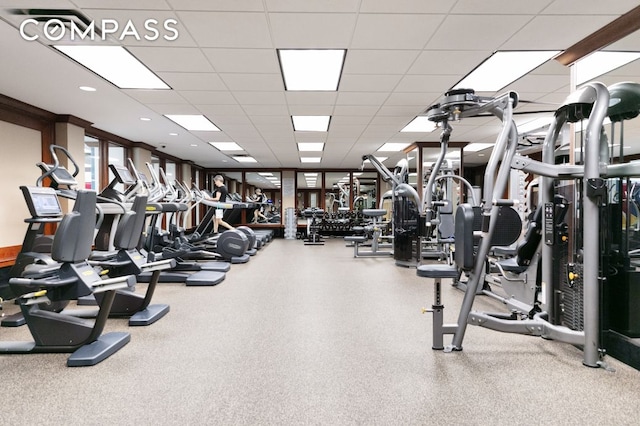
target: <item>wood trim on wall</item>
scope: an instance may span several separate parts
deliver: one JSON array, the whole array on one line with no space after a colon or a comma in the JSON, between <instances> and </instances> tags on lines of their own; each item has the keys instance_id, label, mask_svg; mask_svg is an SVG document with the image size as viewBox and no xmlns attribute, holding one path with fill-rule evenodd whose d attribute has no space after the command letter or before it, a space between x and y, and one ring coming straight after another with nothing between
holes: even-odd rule
<instances>
[{"instance_id":1,"label":"wood trim on wall","mask_svg":"<svg viewBox=\"0 0 640 426\"><path fill-rule=\"evenodd\" d=\"M17 245L19 246L14 246L0 247L0 268L11 266L15 263L16 258L21 249L22 245Z\"/></svg>"}]
</instances>

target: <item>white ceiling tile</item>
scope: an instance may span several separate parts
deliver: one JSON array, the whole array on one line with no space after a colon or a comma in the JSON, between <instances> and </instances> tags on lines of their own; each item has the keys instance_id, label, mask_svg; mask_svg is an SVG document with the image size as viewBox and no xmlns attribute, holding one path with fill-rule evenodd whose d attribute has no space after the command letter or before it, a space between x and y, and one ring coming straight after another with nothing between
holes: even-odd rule
<instances>
[{"instance_id":1,"label":"white ceiling tile","mask_svg":"<svg viewBox=\"0 0 640 426\"><path fill-rule=\"evenodd\" d=\"M266 7L269 12L330 12L334 13L341 12L356 12L358 9L359 0L307 0L303 1L297 0L266 0Z\"/></svg>"},{"instance_id":2,"label":"white ceiling tile","mask_svg":"<svg viewBox=\"0 0 640 426\"><path fill-rule=\"evenodd\" d=\"M369 75L343 74L340 83L340 92L354 91L359 92L391 92L396 86L402 77L401 75Z\"/></svg>"},{"instance_id":3,"label":"white ceiling tile","mask_svg":"<svg viewBox=\"0 0 640 426\"><path fill-rule=\"evenodd\" d=\"M491 51L495 50L527 23L532 17L528 15L511 15L507 18L502 15L449 15L435 33L425 48L431 50L470 50ZM470 36L469 32L461 29L478 28Z\"/></svg>"},{"instance_id":4,"label":"white ceiling tile","mask_svg":"<svg viewBox=\"0 0 640 426\"><path fill-rule=\"evenodd\" d=\"M262 0L244 0L240 1L236 0L167 0L170 5L176 10L218 11L263 11L264 9ZM154 0L146 0L150 2Z\"/></svg>"},{"instance_id":5,"label":"white ceiling tile","mask_svg":"<svg viewBox=\"0 0 640 426\"><path fill-rule=\"evenodd\" d=\"M282 78L280 74L262 74L226 73L224 74L219 74L230 90L235 91L267 91L265 92L284 90L284 86Z\"/></svg>"},{"instance_id":6,"label":"white ceiling tile","mask_svg":"<svg viewBox=\"0 0 640 426\"><path fill-rule=\"evenodd\" d=\"M194 48L153 47L130 47L129 51L149 68L155 72L212 72L213 70L206 58L202 53L200 49Z\"/></svg>"},{"instance_id":7,"label":"white ceiling tile","mask_svg":"<svg viewBox=\"0 0 640 426\"><path fill-rule=\"evenodd\" d=\"M368 15L359 15L351 46L355 48L370 49L421 49L437 29L445 15L418 15L388 14L380 15L374 14Z\"/></svg>"},{"instance_id":8,"label":"white ceiling tile","mask_svg":"<svg viewBox=\"0 0 640 426\"><path fill-rule=\"evenodd\" d=\"M224 73L280 73L280 68L278 63L277 54L274 49L221 49L207 48L202 50L217 72Z\"/></svg>"},{"instance_id":9,"label":"white ceiling tile","mask_svg":"<svg viewBox=\"0 0 640 426\"><path fill-rule=\"evenodd\" d=\"M435 50L422 51L407 73L409 74L417 74L458 75L465 75L467 71L473 69L491 54L493 50L481 51L457 51Z\"/></svg>"},{"instance_id":10,"label":"white ceiling tile","mask_svg":"<svg viewBox=\"0 0 640 426\"><path fill-rule=\"evenodd\" d=\"M520 14L537 14L550 4L553 0L530 0L525 2L521 2L509 0L483 0L481 3L473 0L458 0L452 9L450 13L471 14L488 14L497 15Z\"/></svg>"},{"instance_id":11,"label":"white ceiling tile","mask_svg":"<svg viewBox=\"0 0 640 426\"><path fill-rule=\"evenodd\" d=\"M337 99L336 104L341 105L379 105L383 104L389 95L388 93L382 92L340 92Z\"/></svg>"},{"instance_id":12,"label":"white ceiling tile","mask_svg":"<svg viewBox=\"0 0 640 426\"><path fill-rule=\"evenodd\" d=\"M446 75L432 75L428 76L424 75L405 75L395 89L398 92L413 92L411 91L434 93L440 91L445 92L462 78L456 76Z\"/></svg>"},{"instance_id":13,"label":"white ceiling tile","mask_svg":"<svg viewBox=\"0 0 640 426\"><path fill-rule=\"evenodd\" d=\"M205 104L201 105L195 105L203 114L207 115L218 116L229 116L234 115L245 116L246 114L242 108L238 105L218 105Z\"/></svg>"},{"instance_id":14,"label":"white ceiling tile","mask_svg":"<svg viewBox=\"0 0 640 426\"><path fill-rule=\"evenodd\" d=\"M407 125L415 116L408 118L405 116L385 116L382 115L374 117L369 124L376 125L389 125L393 126L398 131ZM403 134L408 134L407 132Z\"/></svg>"},{"instance_id":15,"label":"white ceiling tile","mask_svg":"<svg viewBox=\"0 0 640 426\"><path fill-rule=\"evenodd\" d=\"M199 114L200 112L197 108L189 104L182 103L180 104L152 104L148 105L148 107L160 114L164 115L169 114Z\"/></svg>"},{"instance_id":16,"label":"white ceiling tile","mask_svg":"<svg viewBox=\"0 0 640 426\"><path fill-rule=\"evenodd\" d=\"M296 141L319 142L325 141L327 138L328 132L316 132L294 131L293 136Z\"/></svg>"},{"instance_id":17,"label":"white ceiling tile","mask_svg":"<svg viewBox=\"0 0 640 426\"><path fill-rule=\"evenodd\" d=\"M593 16L593 15L565 16L537 16L501 46L500 49L507 50L564 50L605 25L616 17L604 15ZM567 32L566 28L570 24L575 30ZM544 27L544 31L539 30Z\"/></svg>"},{"instance_id":18,"label":"white ceiling tile","mask_svg":"<svg viewBox=\"0 0 640 426\"><path fill-rule=\"evenodd\" d=\"M405 74L420 52L417 50L366 50L350 49L347 53L343 71L343 74Z\"/></svg>"},{"instance_id":19,"label":"white ceiling tile","mask_svg":"<svg viewBox=\"0 0 640 426\"><path fill-rule=\"evenodd\" d=\"M363 105L356 106L336 105L334 109L334 115L356 116L373 117L378 110L380 106L361 106Z\"/></svg>"},{"instance_id":20,"label":"white ceiling tile","mask_svg":"<svg viewBox=\"0 0 640 426\"><path fill-rule=\"evenodd\" d=\"M371 121L371 117L367 116L349 116L341 115L332 117L331 122L333 126L333 124L340 125L363 124L367 125Z\"/></svg>"},{"instance_id":21,"label":"white ceiling tile","mask_svg":"<svg viewBox=\"0 0 640 426\"><path fill-rule=\"evenodd\" d=\"M379 116L406 116L410 117L411 115L415 116L423 112L423 111L427 105L423 106L385 106L387 105L381 107L377 114Z\"/></svg>"},{"instance_id":22,"label":"white ceiling tile","mask_svg":"<svg viewBox=\"0 0 640 426\"><path fill-rule=\"evenodd\" d=\"M334 105L337 97L337 92L299 92L287 91L285 93L288 105Z\"/></svg>"},{"instance_id":23,"label":"white ceiling tile","mask_svg":"<svg viewBox=\"0 0 640 426\"><path fill-rule=\"evenodd\" d=\"M325 105L289 105L289 111L291 115L332 115L333 111L333 106Z\"/></svg>"},{"instance_id":24,"label":"white ceiling tile","mask_svg":"<svg viewBox=\"0 0 640 426\"><path fill-rule=\"evenodd\" d=\"M252 138L259 138L261 137L258 131L252 125L240 124L226 124L224 128L225 133L229 134L235 141L239 142L243 140L249 140Z\"/></svg>"},{"instance_id":25,"label":"white ceiling tile","mask_svg":"<svg viewBox=\"0 0 640 426\"><path fill-rule=\"evenodd\" d=\"M215 114L216 120L219 125L228 128L228 126L245 125L251 127L253 126L251 120L245 115L225 115Z\"/></svg>"},{"instance_id":26,"label":"white ceiling tile","mask_svg":"<svg viewBox=\"0 0 640 426\"><path fill-rule=\"evenodd\" d=\"M532 70L530 74L538 74L561 75L565 75L568 81L570 73L570 68L566 66L562 65L562 64L555 60L550 60L545 63L537 68Z\"/></svg>"},{"instance_id":27,"label":"white ceiling tile","mask_svg":"<svg viewBox=\"0 0 640 426\"><path fill-rule=\"evenodd\" d=\"M256 129L265 137L292 136L293 132L293 128L291 124L279 124L261 123L255 125Z\"/></svg>"},{"instance_id":28,"label":"white ceiling tile","mask_svg":"<svg viewBox=\"0 0 640 426\"><path fill-rule=\"evenodd\" d=\"M169 6L165 0L136 0L135 2L130 0L112 0L108 2L101 0L74 0L73 2L78 8L96 9L94 8L103 9L124 9L147 10L170 10ZM45 7L45 5L41 1L37 3L40 8ZM59 4L60 2L56 1L58 8L65 7ZM12 3L16 3L14 0Z\"/></svg>"},{"instance_id":29,"label":"white ceiling tile","mask_svg":"<svg viewBox=\"0 0 640 426\"><path fill-rule=\"evenodd\" d=\"M178 92L171 90L159 90L130 89L122 91L134 99L144 104L171 104L188 103Z\"/></svg>"},{"instance_id":30,"label":"white ceiling tile","mask_svg":"<svg viewBox=\"0 0 640 426\"><path fill-rule=\"evenodd\" d=\"M283 105L242 105L242 107L246 113L250 116L276 116L281 115L288 116L288 110L286 105L282 104Z\"/></svg>"},{"instance_id":31,"label":"white ceiling tile","mask_svg":"<svg viewBox=\"0 0 640 426\"><path fill-rule=\"evenodd\" d=\"M405 92L393 92L388 98L385 103L385 105L421 105L428 106L432 104L444 94L440 92L431 92L427 93L421 92L413 92L409 93Z\"/></svg>"},{"instance_id":32,"label":"white ceiling tile","mask_svg":"<svg viewBox=\"0 0 640 426\"><path fill-rule=\"evenodd\" d=\"M452 2L433 0L395 0L391 1L387 0L362 0L360 10L361 13L416 13L435 14L447 13L451 8Z\"/></svg>"},{"instance_id":33,"label":"white ceiling tile","mask_svg":"<svg viewBox=\"0 0 640 426\"><path fill-rule=\"evenodd\" d=\"M235 91L234 94L235 97L240 104L255 105L286 105L287 101L283 92L264 92L246 91L248 92L240 91Z\"/></svg>"},{"instance_id":34,"label":"white ceiling tile","mask_svg":"<svg viewBox=\"0 0 640 426\"><path fill-rule=\"evenodd\" d=\"M635 32L608 46L602 49L603 50L631 51L637 51L640 44L640 31L635 31Z\"/></svg>"},{"instance_id":35,"label":"white ceiling tile","mask_svg":"<svg viewBox=\"0 0 640 426\"><path fill-rule=\"evenodd\" d=\"M231 93L227 91L189 90L190 91L181 91L179 92L182 97L192 104L196 104L205 105L209 104L216 105L222 105L237 104L236 100Z\"/></svg>"},{"instance_id":36,"label":"white ceiling tile","mask_svg":"<svg viewBox=\"0 0 640 426\"><path fill-rule=\"evenodd\" d=\"M261 124L288 125L291 131L293 131L292 122L291 117L287 115L280 115L276 116L272 115L254 115L251 119L252 123L255 125Z\"/></svg>"},{"instance_id":37,"label":"white ceiling tile","mask_svg":"<svg viewBox=\"0 0 640 426\"><path fill-rule=\"evenodd\" d=\"M200 47L237 47L268 48L272 47L270 33L265 13L241 12L178 12L179 18Z\"/></svg>"},{"instance_id":38,"label":"white ceiling tile","mask_svg":"<svg viewBox=\"0 0 640 426\"><path fill-rule=\"evenodd\" d=\"M564 14L573 16L582 14L595 15L617 14L620 15L629 11L638 5L637 0L617 0L614 2L603 2L599 0L580 0L577 5L573 2L562 0L555 0L552 4L541 12L541 14Z\"/></svg>"},{"instance_id":39,"label":"white ceiling tile","mask_svg":"<svg viewBox=\"0 0 640 426\"><path fill-rule=\"evenodd\" d=\"M509 85L504 89L509 90L519 91L538 92L547 90L554 91L559 89L568 84L567 76L558 75L527 75Z\"/></svg>"},{"instance_id":40,"label":"white ceiling tile","mask_svg":"<svg viewBox=\"0 0 640 426\"><path fill-rule=\"evenodd\" d=\"M329 135L339 137L352 137L356 138L360 136L367 126L367 124L346 124L348 125L340 124L332 125L330 126Z\"/></svg>"},{"instance_id":41,"label":"white ceiling tile","mask_svg":"<svg viewBox=\"0 0 640 426\"><path fill-rule=\"evenodd\" d=\"M352 14L326 13L270 13L269 17L275 48L348 48L355 23L356 16Z\"/></svg>"},{"instance_id":42,"label":"white ceiling tile","mask_svg":"<svg viewBox=\"0 0 640 426\"><path fill-rule=\"evenodd\" d=\"M170 86L174 90L204 90L223 91L227 89L218 75L214 73L197 73L163 72L159 72L158 76Z\"/></svg>"}]
</instances>

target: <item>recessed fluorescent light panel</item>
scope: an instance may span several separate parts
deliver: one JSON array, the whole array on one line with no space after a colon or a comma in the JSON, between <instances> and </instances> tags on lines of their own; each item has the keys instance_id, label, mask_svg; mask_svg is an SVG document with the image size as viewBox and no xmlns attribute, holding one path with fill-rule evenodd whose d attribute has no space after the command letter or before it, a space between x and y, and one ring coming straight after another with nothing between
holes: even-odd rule
<instances>
[{"instance_id":1,"label":"recessed fluorescent light panel","mask_svg":"<svg viewBox=\"0 0 640 426\"><path fill-rule=\"evenodd\" d=\"M164 115L168 118L187 130L192 131L220 131L220 129L213 124L209 119L202 115Z\"/></svg>"},{"instance_id":2,"label":"recessed fluorescent light panel","mask_svg":"<svg viewBox=\"0 0 640 426\"><path fill-rule=\"evenodd\" d=\"M477 152L491 147L495 144L491 143L473 143L468 145L467 145L463 148L465 153L470 152Z\"/></svg>"},{"instance_id":3,"label":"recessed fluorescent light panel","mask_svg":"<svg viewBox=\"0 0 640 426\"><path fill-rule=\"evenodd\" d=\"M298 150L298 151L303 152L319 152L323 151L324 147L324 143L320 142L317 143L313 142L299 142L298 144L297 142Z\"/></svg>"},{"instance_id":4,"label":"recessed fluorescent light panel","mask_svg":"<svg viewBox=\"0 0 640 426\"><path fill-rule=\"evenodd\" d=\"M329 126L330 116L292 116L294 131L306 131L327 132Z\"/></svg>"},{"instance_id":5,"label":"recessed fluorescent light panel","mask_svg":"<svg viewBox=\"0 0 640 426\"><path fill-rule=\"evenodd\" d=\"M53 47L121 89L169 89L171 88L128 51L120 46L73 45L61 45Z\"/></svg>"},{"instance_id":6,"label":"recessed fluorescent light panel","mask_svg":"<svg viewBox=\"0 0 640 426\"><path fill-rule=\"evenodd\" d=\"M434 131L437 127L435 122L429 121L426 116L419 116L414 119L402 129L401 128L400 132L417 132L426 133Z\"/></svg>"},{"instance_id":7,"label":"recessed fluorescent light panel","mask_svg":"<svg viewBox=\"0 0 640 426\"><path fill-rule=\"evenodd\" d=\"M378 152L399 152L404 150L410 144L406 143L393 143L389 142L382 145L378 150Z\"/></svg>"},{"instance_id":8,"label":"recessed fluorescent light panel","mask_svg":"<svg viewBox=\"0 0 640 426\"><path fill-rule=\"evenodd\" d=\"M302 163L320 163L321 161L321 157L300 157L301 164Z\"/></svg>"},{"instance_id":9,"label":"recessed fluorescent light panel","mask_svg":"<svg viewBox=\"0 0 640 426\"><path fill-rule=\"evenodd\" d=\"M542 117L539 117L535 119L522 124L517 125L518 134L523 135L538 131L550 125L553 120L554 120L552 116L546 116Z\"/></svg>"},{"instance_id":10,"label":"recessed fluorescent light panel","mask_svg":"<svg viewBox=\"0 0 640 426\"><path fill-rule=\"evenodd\" d=\"M244 149L234 142L209 142L209 144L221 151L241 151Z\"/></svg>"},{"instance_id":11,"label":"recessed fluorescent light panel","mask_svg":"<svg viewBox=\"0 0 640 426\"><path fill-rule=\"evenodd\" d=\"M286 91L337 91L346 51L325 49L321 50L309 49L280 49L278 53Z\"/></svg>"},{"instance_id":12,"label":"recessed fluorescent light panel","mask_svg":"<svg viewBox=\"0 0 640 426\"><path fill-rule=\"evenodd\" d=\"M458 83L453 88L464 88L473 89L477 92L494 92L499 90L520 78L557 55L560 51L497 51Z\"/></svg>"},{"instance_id":13,"label":"recessed fluorescent light panel","mask_svg":"<svg viewBox=\"0 0 640 426\"><path fill-rule=\"evenodd\" d=\"M640 53L636 52L597 51L573 64L576 68L576 84L582 84L608 72L623 66L640 58Z\"/></svg>"},{"instance_id":14,"label":"recessed fluorescent light panel","mask_svg":"<svg viewBox=\"0 0 640 426\"><path fill-rule=\"evenodd\" d=\"M233 156L232 158L237 161L243 163L255 163L258 161L253 158L254 157L246 156Z\"/></svg>"},{"instance_id":15,"label":"recessed fluorescent light panel","mask_svg":"<svg viewBox=\"0 0 640 426\"><path fill-rule=\"evenodd\" d=\"M273 176L273 173L269 172L259 172L258 174L262 176Z\"/></svg>"}]
</instances>

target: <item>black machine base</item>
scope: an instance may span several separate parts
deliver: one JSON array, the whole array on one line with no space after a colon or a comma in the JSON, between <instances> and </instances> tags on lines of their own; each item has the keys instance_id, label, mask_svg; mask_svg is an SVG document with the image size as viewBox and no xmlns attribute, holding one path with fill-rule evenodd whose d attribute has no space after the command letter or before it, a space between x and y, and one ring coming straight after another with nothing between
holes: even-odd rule
<instances>
[{"instance_id":1,"label":"black machine base","mask_svg":"<svg viewBox=\"0 0 640 426\"><path fill-rule=\"evenodd\" d=\"M241 256L234 256L229 259L229 262L232 264L241 264L246 263L250 260L250 256L246 254L245 254Z\"/></svg>"},{"instance_id":2,"label":"black machine base","mask_svg":"<svg viewBox=\"0 0 640 426\"><path fill-rule=\"evenodd\" d=\"M71 354L67 361L67 366L71 367L86 366L90 366L95 365L107 358L129 343L130 339L130 334L125 332L112 332L100 336L97 340L90 344L81 347Z\"/></svg>"},{"instance_id":3,"label":"black machine base","mask_svg":"<svg viewBox=\"0 0 640 426\"><path fill-rule=\"evenodd\" d=\"M150 305L145 309L136 313L130 317L129 322L129 326L147 326L152 324L160 319L166 315L170 311L170 306L166 304L157 304L153 305Z\"/></svg>"}]
</instances>

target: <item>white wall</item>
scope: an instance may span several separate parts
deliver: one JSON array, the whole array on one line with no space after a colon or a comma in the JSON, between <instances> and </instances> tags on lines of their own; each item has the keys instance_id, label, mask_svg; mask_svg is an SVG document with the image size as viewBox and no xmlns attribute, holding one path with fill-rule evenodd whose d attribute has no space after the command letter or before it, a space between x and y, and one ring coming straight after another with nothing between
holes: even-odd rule
<instances>
[{"instance_id":1,"label":"white wall","mask_svg":"<svg viewBox=\"0 0 640 426\"><path fill-rule=\"evenodd\" d=\"M0 189L2 196L2 202L0 206L0 223L2 227L0 234L0 247L21 245L26 231L26 225L23 220L29 217L28 210L19 187L23 185L35 185L37 178L41 175L40 169L35 166L41 159L41 133L35 130L0 121L0 148L3 152L0 156Z\"/></svg>"}]
</instances>

